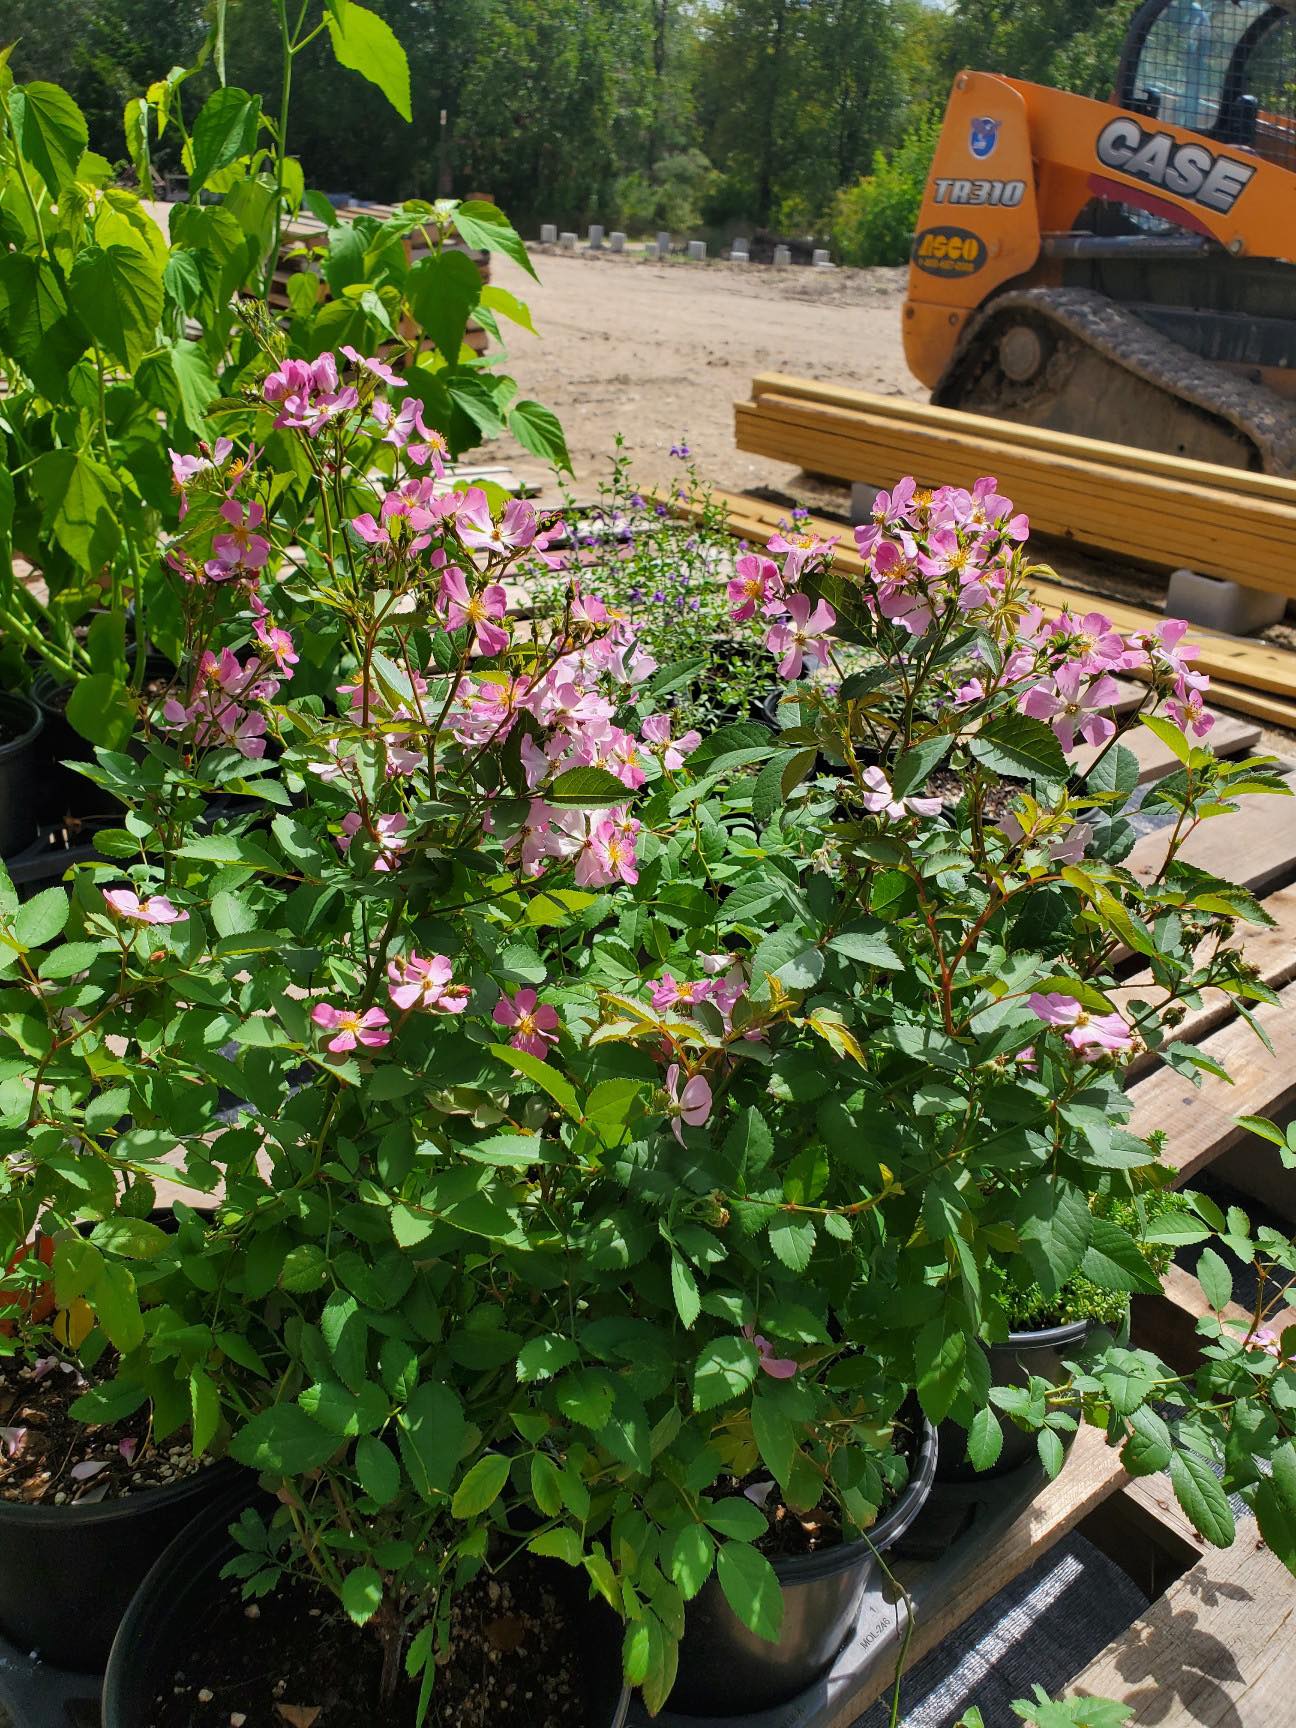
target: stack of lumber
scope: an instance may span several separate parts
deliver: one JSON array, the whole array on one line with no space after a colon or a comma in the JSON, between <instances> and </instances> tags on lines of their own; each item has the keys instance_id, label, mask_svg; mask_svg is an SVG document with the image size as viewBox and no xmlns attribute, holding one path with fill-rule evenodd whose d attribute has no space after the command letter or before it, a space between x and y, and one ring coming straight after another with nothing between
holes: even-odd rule
<instances>
[{"instance_id":1,"label":"stack of lumber","mask_svg":"<svg viewBox=\"0 0 1296 1728\"><path fill-rule=\"evenodd\" d=\"M766 373L753 380L752 399L734 406L738 449L793 464L809 472L886 488L911 473L922 485L968 485L990 473L1041 534L1167 568L1182 566L1296 599L1296 482L784 375Z\"/></svg>"},{"instance_id":2,"label":"stack of lumber","mask_svg":"<svg viewBox=\"0 0 1296 1728\"><path fill-rule=\"evenodd\" d=\"M1211 704L1250 716L1265 723L1296 730L1296 653L1265 643L1218 634L1194 627L1190 635L1201 651L1195 664L1212 678ZM1134 605L1101 598L1059 581L1037 580L1033 585L1033 597L1049 615L1102 610L1124 634L1150 629L1162 621L1162 615ZM788 508L745 495L717 491L710 494L712 503L725 511L730 533L755 545L763 545L787 522ZM859 575L864 569L849 526L828 519L812 517L798 525L827 539L836 538L835 566L842 571ZM678 516L701 518L701 503L663 492L662 498ZM1262 476L1243 475L1242 479L1263 480Z\"/></svg>"}]
</instances>

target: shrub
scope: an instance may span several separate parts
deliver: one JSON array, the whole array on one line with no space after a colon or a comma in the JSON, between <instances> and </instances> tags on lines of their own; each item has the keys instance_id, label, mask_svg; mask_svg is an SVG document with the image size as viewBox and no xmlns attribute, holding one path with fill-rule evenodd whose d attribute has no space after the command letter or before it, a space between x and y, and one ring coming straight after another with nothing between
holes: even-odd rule
<instances>
[{"instance_id":1,"label":"shrub","mask_svg":"<svg viewBox=\"0 0 1296 1728\"><path fill-rule=\"evenodd\" d=\"M843 263L856 266L899 265L907 261L941 126L940 111L933 111L910 128L889 155L879 150L874 156L873 173L837 193L831 219L832 242Z\"/></svg>"}]
</instances>

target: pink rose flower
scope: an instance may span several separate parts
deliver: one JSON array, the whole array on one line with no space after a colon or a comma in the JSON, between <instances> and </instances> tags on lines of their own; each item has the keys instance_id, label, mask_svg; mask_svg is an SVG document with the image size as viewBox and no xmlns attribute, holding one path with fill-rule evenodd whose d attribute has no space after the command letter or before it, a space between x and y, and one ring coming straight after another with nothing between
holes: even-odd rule
<instances>
[{"instance_id":1,"label":"pink rose flower","mask_svg":"<svg viewBox=\"0 0 1296 1728\"><path fill-rule=\"evenodd\" d=\"M672 1131L682 1146L683 1142L682 1123L696 1128L704 1124L710 1116L713 1101L711 1087L704 1076L696 1075L687 1080L681 1089L680 1085L681 1067L677 1064L671 1064L666 1073L666 1090L668 1097Z\"/></svg>"},{"instance_id":2,"label":"pink rose flower","mask_svg":"<svg viewBox=\"0 0 1296 1728\"><path fill-rule=\"evenodd\" d=\"M178 910L166 896L160 895L142 899L131 889L102 890L107 907L118 917L144 925L168 925L189 920L189 911Z\"/></svg>"},{"instance_id":3,"label":"pink rose flower","mask_svg":"<svg viewBox=\"0 0 1296 1728\"><path fill-rule=\"evenodd\" d=\"M325 1046L333 1054L343 1054L355 1049L359 1045L372 1048L384 1047L391 1039L388 1016L384 1010L374 1006L362 1011L355 1009L339 1009L325 1002L314 1004L310 1017L317 1026L334 1033Z\"/></svg>"},{"instance_id":4,"label":"pink rose flower","mask_svg":"<svg viewBox=\"0 0 1296 1728\"><path fill-rule=\"evenodd\" d=\"M469 626L474 630L473 654L490 656L503 652L509 646L509 634L497 621L504 618L507 607L506 591L501 584L489 584L475 594L470 591L463 570L452 565L442 573L437 604L450 631Z\"/></svg>"},{"instance_id":5,"label":"pink rose flower","mask_svg":"<svg viewBox=\"0 0 1296 1728\"><path fill-rule=\"evenodd\" d=\"M538 1004L536 990L522 987L511 997L503 993L493 1011L492 1018L495 1024L513 1030L509 1042L512 1047L546 1060L550 1047L557 1042L560 1021L557 1012L550 1004Z\"/></svg>"},{"instance_id":6,"label":"pink rose flower","mask_svg":"<svg viewBox=\"0 0 1296 1728\"><path fill-rule=\"evenodd\" d=\"M459 1015L466 1008L471 992L467 985L452 983L452 962L445 955L436 955L426 959L413 953L390 960L387 969L389 997L395 1006L403 1011L418 1010Z\"/></svg>"},{"instance_id":7,"label":"pink rose flower","mask_svg":"<svg viewBox=\"0 0 1296 1728\"><path fill-rule=\"evenodd\" d=\"M760 1367L769 1376L776 1379L788 1379L795 1375L799 1367L798 1361L790 1358L779 1358L774 1355L774 1346L763 1336L756 1333L753 1325L746 1325L742 1330L742 1335L756 1346L760 1356Z\"/></svg>"},{"instance_id":8,"label":"pink rose flower","mask_svg":"<svg viewBox=\"0 0 1296 1728\"><path fill-rule=\"evenodd\" d=\"M800 678L806 658L820 668L828 664L829 649L823 639L834 627L837 619L834 610L821 600L813 606L809 596L797 593L790 596L787 602L788 618L777 622L766 635L766 646L777 656L781 656L778 672L785 679Z\"/></svg>"},{"instance_id":9,"label":"pink rose flower","mask_svg":"<svg viewBox=\"0 0 1296 1728\"><path fill-rule=\"evenodd\" d=\"M1064 1030L1066 1041L1081 1054L1087 1056L1106 1053L1118 1053L1130 1049L1133 1041L1129 1028L1120 1016L1114 1013L1094 1015L1074 999L1059 993L1042 994L1037 992L1028 997L1028 1006L1044 1024Z\"/></svg>"}]
</instances>

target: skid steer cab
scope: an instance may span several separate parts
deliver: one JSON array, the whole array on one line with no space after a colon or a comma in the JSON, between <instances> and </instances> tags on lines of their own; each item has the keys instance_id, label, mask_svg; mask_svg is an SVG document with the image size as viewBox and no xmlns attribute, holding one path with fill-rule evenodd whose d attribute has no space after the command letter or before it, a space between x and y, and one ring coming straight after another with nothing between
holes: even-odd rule
<instances>
[{"instance_id":1,"label":"skid steer cab","mask_svg":"<svg viewBox=\"0 0 1296 1728\"><path fill-rule=\"evenodd\" d=\"M909 365L941 404L1245 467L1296 473L1296 0L1149 0L1132 19L1109 103L995 75L966 71L955 80L915 233L903 329Z\"/></svg>"}]
</instances>

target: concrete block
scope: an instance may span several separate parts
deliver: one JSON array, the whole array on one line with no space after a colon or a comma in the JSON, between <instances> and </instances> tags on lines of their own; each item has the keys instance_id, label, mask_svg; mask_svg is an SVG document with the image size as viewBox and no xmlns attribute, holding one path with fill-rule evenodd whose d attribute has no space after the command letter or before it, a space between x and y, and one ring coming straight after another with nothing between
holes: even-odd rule
<instances>
[{"instance_id":1,"label":"concrete block","mask_svg":"<svg viewBox=\"0 0 1296 1728\"><path fill-rule=\"evenodd\" d=\"M740 256L746 258L750 255L750 241L745 237L736 237L731 241L730 253L731 259L736 259Z\"/></svg>"},{"instance_id":2,"label":"concrete block","mask_svg":"<svg viewBox=\"0 0 1296 1728\"><path fill-rule=\"evenodd\" d=\"M609 237L609 248L614 253L623 253L626 247L627 235L621 231L613 231Z\"/></svg>"},{"instance_id":3,"label":"concrete block","mask_svg":"<svg viewBox=\"0 0 1296 1728\"><path fill-rule=\"evenodd\" d=\"M588 242L590 249L595 250L601 249L604 241L604 229L603 225L591 224L588 231Z\"/></svg>"},{"instance_id":4,"label":"concrete block","mask_svg":"<svg viewBox=\"0 0 1296 1728\"><path fill-rule=\"evenodd\" d=\"M731 252L730 257L730 262L745 265L751 262L748 252Z\"/></svg>"},{"instance_id":5,"label":"concrete block","mask_svg":"<svg viewBox=\"0 0 1296 1728\"><path fill-rule=\"evenodd\" d=\"M1250 634L1280 621L1285 614L1286 602L1284 596L1246 587L1236 582L1206 576L1185 568L1175 571L1170 578L1165 603L1166 616L1184 618L1193 624L1231 635Z\"/></svg>"},{"instance_id":6,"label":"concrete block","mask_svg":"<svg viewBox=\"0 0 1296 1728\"><path fill-rule=\"evenodd\" d=\"M791 249L785 245L778 245L774 248L773 263L774 267L785 267L791 265Z\"/></svg>"},{"instance_id":7,"label":"concrete block","mask_svg":"<svg viewBox=\"0 0 1296 1728\"><path fill-rule=\"evenodd\" d=\"M872 517L872 509L880 489L864 482L854 482L851 487L850 511L849 516L852 526L870 523Z\"/></svg>"},{"instance_id":8,"label":"concrete block","mask_svg":"<svg viewBox=\"0 0 1296 1728\"><path fill-rule=\"evenodd\" d=\"M552 245L557 244L558 236L558 230L556 224L541 224L541 244Z\"/></svg>"},{"instance_id":9,"label":"concrete block","mask_svg":"<svg viewBox=\"0 0 1296 1728\"><path fill-rule=\"evenodd\" d=\"M659 231L656 237L656 242L658 250L658 256L663 259L670 256L672 245L672 241L670 233L666 231Z\"/></svg>"},{"instance_id":10,"label":"concrete block","mask_svg":"<svg viewBox=\"0 0 1296 1728\"><path fill-rule=\"evenodd\" d=\"M831 263L830 252L826 249L814 249L812 259L813 266L826 266Z\"/></svg>"},{"instance_id":11,"label":"concrete block","mask_svg":"<svg viewBox=\"0 0 1296 1728\"><path fill-rule=\"evenodd\" d=\"M576 233L571 231L564 231L560 236L560 244L565 249L575 249L578 242L578 237Z\"/></svg>"},{"instance_id":12,"label":"concrete block","mask_svg":"<svg viewBox=\"0 0 1296 1728\"><path fill-rule=\"evenodd\" d=\"M692 261L702 261L706 259L707 253L706 241L690 240L687 247L687 256Z\"/></svg>"},{"instance_id":13,"label":"concrete block","mask_svg":"<svg viewBox=\"0 0 1296 1728\"><path fill-rule=\"evenodd\" d=\"M659 245L655 242L646 242L644 246L644 258L650 261L657 261L659 254Z\"/></svg>"}]
</instances>

